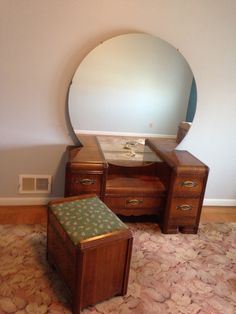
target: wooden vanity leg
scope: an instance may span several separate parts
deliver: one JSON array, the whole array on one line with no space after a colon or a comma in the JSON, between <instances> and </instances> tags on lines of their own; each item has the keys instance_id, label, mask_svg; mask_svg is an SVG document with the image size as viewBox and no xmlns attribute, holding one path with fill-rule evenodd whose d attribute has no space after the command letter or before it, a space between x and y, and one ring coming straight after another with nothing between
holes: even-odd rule
<instances>
[{"instance_id":1,"label":"wooden vanity leg","mask_svg":"<svg viewBox=\"0 0 236 314\"><path fill-rule=\"evenodd\" d=\"M171 226L166 227L168 226L166 226L162 228L161 227L162 233L167 234L174 234L178 233L179 229L178 226L173 225Z\"/></svg>"},{"instance_id":2,"label":"wooden vanity leg","mask_svg":"<svg viewBox=\"0 0 236 314\"><path fill-rule=\"evenodd\" d=\"M183 227L179 227L179 231L184 234L196 234L198 230L198 226L181 226Z\"/></svg>"}]
</instances>

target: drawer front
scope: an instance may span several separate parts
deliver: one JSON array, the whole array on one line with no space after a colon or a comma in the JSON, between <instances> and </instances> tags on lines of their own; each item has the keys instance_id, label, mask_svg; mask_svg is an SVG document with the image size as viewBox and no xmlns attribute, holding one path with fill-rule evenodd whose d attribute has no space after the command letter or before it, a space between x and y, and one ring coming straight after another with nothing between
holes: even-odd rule
<instances>
[{"instance_id":1,"label":"drawer front","mask_svg":"<svg viewBox=\"0 0 236 314\"><path fill-rule=\"evenodd\" d=\"M105 198L105 202L109 208L113 209L120 208L126 209L130 209L149 208L157 208L161 206L163 202L163 198L147 197L134 196L130 197L118 197L106 196Z\"/></svg>"},{"instance_id":2,"label":"drawer front","mask_svg":"<svg viewBox=\"0 0 236 314\"><path fill-rule=\"evenodd\" d=\"M164 198L148 197L133 196L131 197L106 196L104 201L109 208L118 215L129 216L136 216L149 215L160 216L164 207Z\"/></svg>"},{"instance_id":3,"label":"drawer front","mask_svg":"<svg viewBox=\"0 0 236 314\"><path fill-rule=\"evenodd\" d=\"M184 196L188 195L199 196L201 193L203 185L203 179L202 177L198 177L180 176L182 177L177 177L177 178L174 185L174 195L180 195L178 196L184 195Z\"/></svg>"},{"instance_id":4,"label":"drawer front","mask_svg":"<svg viewBox=\"0 0 236 314\"><path fill-rule=\"evenodd\" d=\"M188 198L173 198L170 208L170 219L172 222L174 221L178 223L184 223L188 222L192 223L196 219L198 211L199 204L199 200L198 198L194 199Z\"/></svg>"},{"instance_id":5,"label":"drawer front","mask_svg":"<svg viewBox=\"0 0 236 314\"><path fill-rule=\"evenodd\" d=\"M70 196L75 195L86 193L100 193L102 180L102 175L86 174L71 174L70 177L69 181L70 191Z\"/></svg>"}]
</instances>

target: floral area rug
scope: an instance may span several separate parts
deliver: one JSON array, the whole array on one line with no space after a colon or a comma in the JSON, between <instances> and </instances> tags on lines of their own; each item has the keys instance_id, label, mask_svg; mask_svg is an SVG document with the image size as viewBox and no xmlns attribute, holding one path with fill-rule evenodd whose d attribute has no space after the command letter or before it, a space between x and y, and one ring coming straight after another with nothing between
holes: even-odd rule
<instances>
[{"instance_id":1,"label":"floral area rug","mask_svg":"<svg viewBox=\"0 0 236 314\"><path fill-rule=\"evenodd\" d=\"M236 314L236 223L218 224L214 223L210 224L200 225L198 235L185 235L181 234L167 235L162 234L158 226L150 223L128 223L134 235L134 243L131 264L128 293L123 297L116 297L83 310L83 314L97 313L102 314L163 314L168 313L173 314L182 313L186 314L205 313L216 314L220 313L229 314ZM25 314L58 314L62 313L67 314L71 313L70 306L66 300L65 289L57 275L49 266L46 259L46 228L41 225L0 225L0 314L10 313Z\"/></svg>"}]
</instances>

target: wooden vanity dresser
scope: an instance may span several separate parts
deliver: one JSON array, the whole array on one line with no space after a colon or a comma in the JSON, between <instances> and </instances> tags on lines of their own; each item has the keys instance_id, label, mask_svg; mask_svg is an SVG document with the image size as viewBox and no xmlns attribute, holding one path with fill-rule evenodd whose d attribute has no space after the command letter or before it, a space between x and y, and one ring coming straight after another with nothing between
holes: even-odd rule
<instances>
[{"instance_id":1,"label":"wooden vanity dresser","mask_svg":"<svg viewBox=\"0 0 236 314\"><path fill-rule=\"evenodd\" d=\"M65 196L71 196L94 193L98 195L102 201L119 216L154 216L163 233L197 233L209 168L187 151L174 150L177 144L174 139L157 138L141 139L105 136L98 136L82 146L76 146L68 147L68 159L66 167Z\"/></svg>"}]
</instances>

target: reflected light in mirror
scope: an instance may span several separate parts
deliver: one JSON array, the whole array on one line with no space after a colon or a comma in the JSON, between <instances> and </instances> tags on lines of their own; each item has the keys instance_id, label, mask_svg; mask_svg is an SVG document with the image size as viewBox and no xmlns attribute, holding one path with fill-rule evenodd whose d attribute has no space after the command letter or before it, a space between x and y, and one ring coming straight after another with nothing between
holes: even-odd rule
<instances>
[{"instance_id":1,"label":"reflected light in mirror","mask_svg":"<svg viewBox=\"0 0 236 314\"><path fill-rule=\"evenodd\" d=\"M196 106L196 87L192 71L183 56L172 46L159 38L146 34L125 34L108 39L96 47L84 58L74 74L69 91L68 107L71 123L76 135L85 134L121 135L149 137L155 136L170 137L175 137L180 123L184 121L192 122Z\"/></svg>"}]
</instances>

